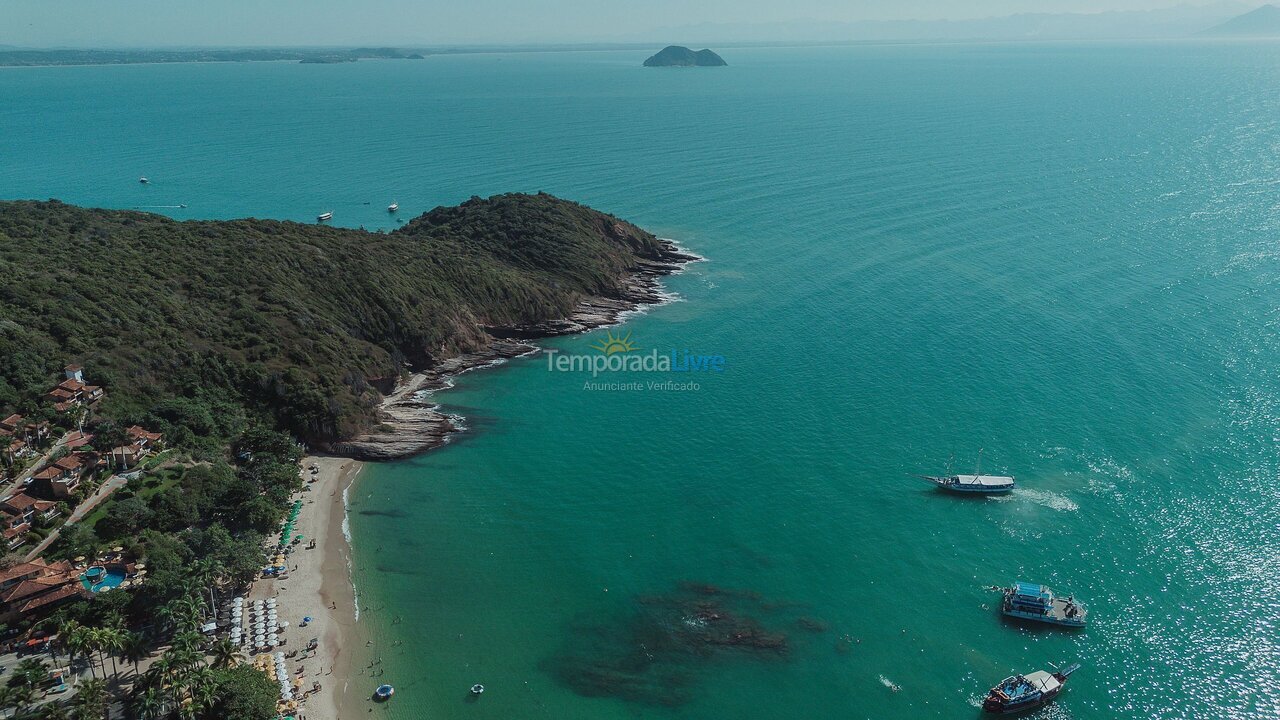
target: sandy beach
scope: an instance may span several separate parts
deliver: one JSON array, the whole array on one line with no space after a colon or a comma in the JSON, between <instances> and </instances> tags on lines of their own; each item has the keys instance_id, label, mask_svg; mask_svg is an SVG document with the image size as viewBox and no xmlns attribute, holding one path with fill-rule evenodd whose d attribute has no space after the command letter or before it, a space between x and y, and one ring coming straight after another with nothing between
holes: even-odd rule
<instances>
[{"instance_id":1,"label":"sandy beach","mask_svg":"<svg viewBox=\"0 0 1280 720\"><path fill-rule=\"evenodd\" d=\"M281 619L289 623L282 636L287 640L281 649L287 652L298 651L298 655L288 660L289 671L301 679L304 692L318 682L321 690L307 698L299 714L311 720L337 720L350 671L351 652L346 651L352 641L355 624L355 593L349 570L351 549L343 531L345 513L343 493L353 482L361 467L358 461L340 457L308 456L301 462L304 478L312 479L311 466L317 466L319 471L298 496L304 503L294 529L305 538L288 557L289 572L286 579L261 579L255 582L249 595L250 600L277 598ZM311 639L318 639L318 648L313 655L304 652ZM302 628L303 617L310 617L312 621ZM314 538L316 547L307 548Z\"/></svg>"}]
</instances>

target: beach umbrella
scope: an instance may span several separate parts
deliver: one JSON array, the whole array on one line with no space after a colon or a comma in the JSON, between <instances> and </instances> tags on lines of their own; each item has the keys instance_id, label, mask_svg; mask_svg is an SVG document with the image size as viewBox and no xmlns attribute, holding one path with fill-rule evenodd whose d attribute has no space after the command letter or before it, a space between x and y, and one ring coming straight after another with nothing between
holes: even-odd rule
<instances>
[{"instance_id":1,"label":"beach umbrella","mask_svg":"<svg viewBox=\"0 0 1280 720\"><path fill-rule=\"evenodd\" d=\"M118 553L123 551L124 548L121 546L116 546L112 548L112 552Z\"/></svg>"},{"instance_id":2,"label":"beach umbrella","mask_svg":"<svg viewBox=\"0 0 1280 720\"><path fill-rule=\"evenodd\" d=\"M74 562L80 563L85 561L86 557L82 555L74 557Z\"/></svg>"},{"instance_id":3,"label":"beach umbrella","mask_svg":"<svg viewBox=\"0 0 1280 720\"><path fill-rule=\"evenodd\" d=\"M303 622L308 623L312 622L312 617L310 616L304 616L303 621Z\"/></svg>"},{"instance_id":4,"label":"beach umbrella","mask_svg":"<svg viewBox=\"0 0 1280 720\"><path fill-rule=\"evenodd\" d=\"M135 567L139 569L139 570L147 568L146 567L146 563L144 562L139 562L135 564Z\"/></svg>"}]
</instances>

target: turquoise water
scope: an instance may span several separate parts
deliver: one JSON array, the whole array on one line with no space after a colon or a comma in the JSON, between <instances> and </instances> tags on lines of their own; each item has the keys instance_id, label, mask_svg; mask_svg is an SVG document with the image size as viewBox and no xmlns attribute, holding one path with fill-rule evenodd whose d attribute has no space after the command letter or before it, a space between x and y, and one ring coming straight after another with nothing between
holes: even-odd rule
<instances>
[{"instance_id":1,"label":"turquoise water","mask_svg":"<svg viewBox=\"0 0 1280 720\"><path fill-rule=\"evenodd\" d=\"M89 573L81 574L81 581L85 588L95 593L100 591L113 589L119 586L125 578L125 574L123 570L118 568L108 568L103 570L102 574L91 577Z\"/></svg>"},{"instance_id":2,"label":"turquoise water","mask_svg":"<svg viewBox=\"0 0 1280 720\"><path fill-rule=\"evenodd\" d=\"M63 68L0 71L0 197L47 197L111 207L188 204L173 217L312 217L331 209L338 224L393 227L383 208L396 199L407 217L433 205L506 190L547 190L621 214L710 258L668 282L682 300L630 319L624 329L641 349L723 355L725 372L699 374L697 391L597 391L535 356L466 376L440 398L471 430L443 451L365 470L350 501L368 658L383 675L356 677L356 695L391 680L397 697L369 715L388 718L974 718L981 694L1007 674L1075 660L1085 664L1046 718L1266 718L1280 713L1279 490L1280 324L1280 44L1185 45L1000 45L734 50L720 71L643 71L643 52L438 57L414 63ZM1004 624L986 587L1022 578L1048 583L1089 602L1093 623L1083 634ZM983 448L983 470L1018 475L1020 490L998 501L937 494L909 474L970 467ZM699 642L701 611L786 649L716 649ZM566 352L591 353L604 332L547 343Z\"/></svg>"}]
</instances>

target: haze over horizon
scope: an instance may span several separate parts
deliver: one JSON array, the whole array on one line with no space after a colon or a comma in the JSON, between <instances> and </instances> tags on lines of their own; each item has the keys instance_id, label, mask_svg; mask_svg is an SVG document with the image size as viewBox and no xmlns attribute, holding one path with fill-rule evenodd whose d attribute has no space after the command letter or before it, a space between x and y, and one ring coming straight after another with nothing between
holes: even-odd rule
<instances>
[{"instance_id":1,"label":"haze over horizon","mask_svg":"<svg viewBox=\"0 0 1280 720\"><path fill-rule=\"evenodd\" d=\"M1100 37L1178 35L1255 8L1259 3L1230 0L1022 0L903 0L890 7L868 0L792 0L707 0L696 5L670 0L624 3L587 0L479 0L463 5L435 0L369 0L356 6L344 0L281 0L268 4L250 0L224 0L215 4L185 0L121 0L109 4L93 0L65 0L56 4L35 0L9 0L0 29L0 46L89 48L303 46L593 43L687 41L726 42L769 40L814 41L900 37L977 37L985 34L1056 37L1075 34ZM1066 23L1043 23L1040 14L1063 14Z\"/></svg>"}]
</instances>

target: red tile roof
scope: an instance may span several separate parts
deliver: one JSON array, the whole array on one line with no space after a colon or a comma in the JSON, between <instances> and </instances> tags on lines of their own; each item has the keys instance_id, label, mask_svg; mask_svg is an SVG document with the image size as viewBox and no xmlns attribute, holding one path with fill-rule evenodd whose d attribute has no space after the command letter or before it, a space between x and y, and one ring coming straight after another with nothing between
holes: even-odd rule
<instances>
[{"instance_id":1,"label":"red tile roof","mask_svg":"<svg viewBox=\"0 0 1280 720\"><path fill-rule=\"evenodd\" d=\"M136 440L143 439L153 442L160 440L162 434L147 431L139 426L135 425L130 427L126 430L127 434L132 438Z\"/></svg>"},{"instance_id":2,"label":"red tile roof","mask_svg":"<svg viewBox=\"0 0 1280 720\"><path fill-rule=\"evenodd\" d=\"M66 471L74 471L78 469L83 465L83 458L77 454L70 454L58 460L54 463L55 466Z\"/></svg>"},{"instance_id":3,"label":"red tile roof","mask_svg":"<svg viewBox=\"0 0 1280 720\"><path fill-rule=\"evenodd\" d=\"M23 613L77 596L84 595L83 587L78 583L70 583L54 592L36 597L19 607L19 612Z\"/></svg>"},{"instance_id":4,"label":"red tile roof","mask_svg":"<svg viewBox=\"0 0 1280 720\"><path fill-rule=\"evenodd\" d=\"M64 441L64 446L70 449L76 449L91 444L94 437L92 434L87 434L76 431L71 431L66 437Z\"/></svg>"},{"instance_id":5,"label":"red tile roof","mask_svg":"<svg viewBox=\"0 0 1280 720\"><path fill-rule=\"evenodd\" d=\"M17 414L13 414L0 421L0 427L12 430L16 430L23 420L23 416Z\"/></svg>"},{"instance_id":6,"label":"red tile roof","mask_svg":"<svg viewBox=\"0 0 1280 720\"><path fill-rule=\"evenodd\" d=\"M35 574L46 573L50 571L59 572L64 572L69 569L69 565L64 562L51 565L44 560L39 558L29 562L22 562L4 570L0 571L0 584Z\"/></svg>"},{"instance_id":7,"label":"red tile roof","mask_svg":"<svg viewBox=\"0 0 1280 720\"><path fill-rule=\"evenodd\" d=\"M3 507L12 509L18 512L24 512L29 509L33 509L36 511L44 511L57 505L53 502L39 500L24 493L18 493L0 502Z\"/></svg>"}]
</instances>

